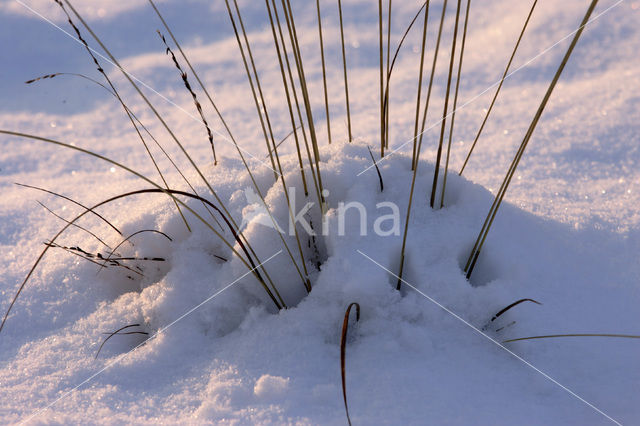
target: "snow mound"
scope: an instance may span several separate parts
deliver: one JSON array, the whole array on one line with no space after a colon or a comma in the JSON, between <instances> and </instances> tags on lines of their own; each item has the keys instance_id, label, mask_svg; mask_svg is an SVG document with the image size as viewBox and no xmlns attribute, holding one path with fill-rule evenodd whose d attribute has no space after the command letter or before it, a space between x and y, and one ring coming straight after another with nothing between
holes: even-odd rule
<instances>
[{"instance_id":1,"label":"snow mound","mask_svg":"<svg viewBox=\"0 0 640 426\"><path fill-rule=\"evenodd\" d=\"M309 202L315 203L298 225L300 243L313 289L308 294L281 240L299 260L296 236L288 232L289 214L282 185L266 167L255 168L255 179L277 226L271 221L242 165L228 158L209 172L209 179L271 277L288 308L279 312L248 268L201 222L189 218L190 234L170 201L156 194L133 199L113 214L127 235L141 229L159 229L173 240L157 235L140 235L124 255L165 258L159 265L140 262L144 277L129 278L130 273L113 267L97 275L93 264L77 264L60 254L50 259L19 301L5 327L0 387L13 389L4 400L4 418L17 420L40 408L41 401L51 401L110 363L114 364L52 408L51 420L78 421L64 410L69 404L122 421L163 418L167 422L193 415L198 421L267 423L271 422L344 423L340 386L339 351L340 327L347 304L358 301L362 308L361 320L350 327L347 354L347 380L352 420L359 423L418 423L427 418L452 419L452 405L462 420L480 416L483 423L531 422L530 408L535 405L538 423L561 419L593 422L600 415L471 328L483 329L493 340L562 332L612 332L633 334L639 303L622 290L623 273L595 261L603 250L616 246L615 236L595 235L541 219L507 205L502 207L470 284L461 270L493 197L487 190L453 174L449 175L444 209L434 210L427 207L433 166L420 163L407 245L402 292L396 290L400 248L411 179L410 158L393 154L379 164L385 190L381 188L365 142L323 147L320 167L328 205L323 224L312 185L306 198L295 154L281 158L290 197L295 196L295 215ZM633 418L639 409L615 397L625 390L631 392L640 375L638 365L631 362L632 347L625 341L599 342L582 340L510 344L510 348L591 402ZM130 323L149 335L114 335L104 346L97 361L92 361L105 335ZM523 303L491 321L498 310L521 298L532 298L543 304ZM87 234L77 233L71 239L89 250L97 244ZM191 200L186 203L204 218L210 217L200 202ZM242 250L223 225L217 229L237 251ZM307 223L317 235L303 232Z\"/></svg>"}]
</instances>

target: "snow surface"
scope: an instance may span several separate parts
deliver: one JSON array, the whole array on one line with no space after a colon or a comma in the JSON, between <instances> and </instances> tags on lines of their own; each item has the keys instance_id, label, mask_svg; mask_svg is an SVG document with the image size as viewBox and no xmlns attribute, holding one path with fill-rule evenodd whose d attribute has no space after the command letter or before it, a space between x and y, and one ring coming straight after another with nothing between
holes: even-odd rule
<instances>
[{"instance_id":1,"label":"snow surface","mask_svg":"<svg viewBox=\"0 0 640 426\"><path fill-rule=\"evenodd\" d=\"M205 226L194 220L189 235L171 201L159 195L141 195L100 209L126 236L141 229L159 229L171 237L143 233L121 249L128 255L167 258L167 262L145 263L144 278L128 279L121 269L97 272L97 267L60 250L50 250L18 300L0 336L0 420L4 423L266 423L345 424L340 380L340 329L347 304L358 301L362 308L360 323L351 322L347 352L347 388L353 424L608 424L610 420L428 299L434 300L475 327L482 328L499 309L520 298L534 298L544 305L522 304L503 315L484 331L494 340L557 333L639 333L640 161L639 2L601 1L593 16L608 11L587 27L540 122L496 220L470 284L460 271L500 182L569 40L526 63L575 29L587 5L587 1L540 2L512 69L528 64L508 80L463 178L450 174L445 209L433 211L427 205L439 126L426 133L408 242L404 278L428 298L406 286L397 293L394 278L373 261L395 272L399 262L400 236L380 237L371 232L380 201L393 201L404 211L408 200L410 143L379 164L386 188L381 194L375 169L357 176L372 163L365 145L378 146L377 2L344 1L355 142L347 145L336 7L323 2L334 144L322 143L322 173L329 196L329 236L318 238L319 271L309 264L315 289L307 297L274 230L264 226L245 190L252 184L232 145L218 138L219 166L212 167L205 132L155 31L161 25L143 0L104 3L86 0L80 9L127 69L166 98L145 89L195 159L239 223L248 216L245 233L291 308L277 313L244 266ZM83 80L64 76L26 86L24 80L52 72L79 72L101 79L81 46L13 0L0 2L1 76L0 128L51 137L102 153L156 179L156 173L117 104L105 91ZM45 187L91 205L121 192L149 186L115 166L63 148L5 136L0 137L0 310L4 311L46 241L64 224L37 205L37 199L67 219L81 210L60 199L12 184L18 182ZM279 225L288 223L282 188L265 165L266 152L232 33L221 0L158 3L249 156L258 183ZM569 338L509 343L506 347L612 418L627 425L639 422L640 343L628 339ZM473 2L459 104L470 103L457 113L452 169L458 171L494 92L482 92L498 80L529 8L524 2ZM263 4L241 2L277 137L288 134L288 116ZM399 57L391 85L391 149L399 147L412 136L420 33L415 29ZM321 141L326 141L314 2L294 2ZM128 103L177 159L185 161L118 71L103 63ZM337 205L356 200L367 206L369 233L362 237L349 212L345 236L338 236ZM105 334L135 322L152 335L231 283L235 284L147 342L142 335L113 336L94 360ZM428 127L437 123L445 86L447 50L442 48ZM419 6L417 2L394 2L393 29L395 43ZM292 139L282 147L287 182L300 188ZM92 251L103 250L93 237L74 229L59 240ZM23 2L69 32L61 13L44 1ZM81 223L115 246L122 238L94 217ZM200 194L208 193L193 171L184 168ZM172 186L185 187L177 173L168 174ZM202 205L191 200L186 204L203 213ZM212 127L222 133L222 125L211 118Z\"/></svg>"}]
</instances>

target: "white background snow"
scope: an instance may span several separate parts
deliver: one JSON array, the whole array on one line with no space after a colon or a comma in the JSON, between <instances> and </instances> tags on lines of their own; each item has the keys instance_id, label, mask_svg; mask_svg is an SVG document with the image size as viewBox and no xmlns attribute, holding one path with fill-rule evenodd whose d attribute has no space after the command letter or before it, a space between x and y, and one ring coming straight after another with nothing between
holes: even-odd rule
<instances>
[{"instance_id":1,"label":"white background snow","mask_svg":"<svg viewBox=\"0 0 640 426\"><path fill-rule=\"evenodd\" d=\"M338 237L335 211L329 212L331 233L320 242L324 263L313 275L314 291L289 310L275 313L250 275L145 344L140 335L114 336L93 360L105 333L136 322L153 334L247 272L237 259L225 263L213 256L233 257L208 229L191 220L195 232L188 234L172 203L161 195L145 195L118 202L100 211L126 234L153 227L169 234L173 243L156 234L141 234L127 255L167 257L167 262L147 266L142 280L130 280L118 269L96 273L96 266L57 249L48 253L21 295L0 335L0 422L5 423L265 423L346 424L340 383L339 340L344 311L350 302L360 302L362 319L350 328L347 350L347 387L353 424L608 424L612 421L406 285L397 293L394 278L359 252L397 272L400 237L361 236L354 225ZM522 304L498 319L504 330L486 330L494 340L557 333L639 333L640 175L639 2L602 0L582 36L538 126L490 234L472 287L460 269L513 156L570 39L528 62L576 29L589 2L540 0L512 68L520 70L508 79L463 178L455 178L494 92L483 91L498 81L529 9L530 2L473 1L458 106L470 102L457 112L446 209L431 211L427 201L440 126L426 132L407 250L406 281L474 326L481 327L500 309L519 298L534 298L544 305ZM0 7L0 128L62 140L103 154L156 179L156 172L117 102L102 89L80 78L63 76L26 86L23 81L52 72L77 72L102 80L82 47L51 24L72 32L55 3L43 0L23 1L50 24L15 0L2 0ZM323 152L322 169L332 209L341 201L359 201L368 207L370 231L379 201L392 201L406 209L410 179L406 146L380 164L386 190L380 194L375 170L355 176L371 164L365 145L378 146L377 1L344 1L354 133L358 141L347 144L336 2L323 2L334 145L327 146L314 2L295 1L294 6ZM122 192L149 186L109 164L57 146L1 135L0 140L0 311L4 311L44 244L65 224L38 206L37 199L67 219L81 211L64 200L18 186L14 182L45 187L91 205ZM217 136L216 149L224 159L214 168L204 128L155 30L162 26L145 1L85 1L76 5L126 69L158 92L146 91L240 223L247 203L243 191L252 185L232 145ZM251 166L276 217L286 223L287 214L281 185L274 183L253 104L223 1L158 1L159 7L224 114L243 149L252 154ZM631 339L569 338L510 343L506 347L618 422L635 425L640 419L640 342ZM278 140L290 131L278 66L262 2L240 1ZM421 18L398 58L391 85L391 150L412 138ZM102 62L127 102L181 164L187 164L164 131L116 69ZM455 1L450 3L428 127L441 115ZM302 289L283 252L265 264L291 301L299 299ZM245 233L263 261L278 252L281 244L272 229L250 222ZM419 7L418 1L393 2L393 46ZM77 230L68 232L59 243L101 251L95 239ZM81 223L114 245L122 239L102 223L90 218ZM284 158L288 181L299 186L295 155ZM209 105L202 104L214 129L224 131ZM169 183L184 188L179 175L168 173ZM283 154L294 152L291 138L283 146ZM431 24L429 46L433 48L436 26ZM431 12L432 23L442 6L438 1ZM184 167L194 183L196 174Z\"/></svg>"}]
</instances>

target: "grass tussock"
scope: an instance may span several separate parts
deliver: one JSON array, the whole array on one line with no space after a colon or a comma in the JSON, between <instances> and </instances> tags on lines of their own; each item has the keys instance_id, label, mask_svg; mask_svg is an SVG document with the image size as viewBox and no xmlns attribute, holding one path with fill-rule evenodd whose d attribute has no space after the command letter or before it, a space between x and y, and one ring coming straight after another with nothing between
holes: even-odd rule
<instances>
[{"instance_id":1,"label":"grass tussock","mask_svg":"<svg viewBox=\"0 0 640 426\"><path fill-rule=\"evenodd\" d=\"M156 191L170 195L188 230L190 226L183 213L184 207L175 196L195 198L205 205L213 221L231 235L242 253L241 258L250 270L261 262L219 196L161 115L96 34L68 0L55 0L106 84L78 74L71 74L88 79L103 87L118 100L163 182ZM320 164L318 141L315 130L312 101L308 90L293 9L289 0L265 0L268 16L278 60L291 123L291 132L296 142L298 165L306 196L309 196L307 173L311 176L322 215L326 210ZM398 289L401 285L407 238L419 161L440 49L446 47L443 38L448 1L443 2L439 16L430 74L423 100L424 71L427 54L430 1L423 2L401 37L392 59L391 51L392 19L392 0L385 4L380 0L378 4L378 21L380 113L380 136L381 158L389 146L389 115L390 80L399 51L419 16L424 12L419 66L411 166L413 170L400 257ZM456 0L455 18L451 32L450 51L439 136L429 203L435 209L442 156L445 155L439 206L444 207L446 185L468 24L470 17L471 0L467 0L462 21L463 1ZM126 104L82 33L76 19L106 54L110 62L120 71L167 131L199 176L215 200L215 204L198 194L183 172L185 166L178 166ZM281 181L291 218L293 214L270 117L252 48L237 0L224 0L245 70L275 178ZM592 1L574 37L515 156L472 250L464 269L466 276L470 278L505 192L550 96L597 2ZM196 81L212 105L240 156L260 198L266 206L263 196L229 126L153 0L148 0ZM178 59L164 35L158 31L167 53L180 73L183 84L190 94L206 130L208 143L211 147L215 165L217 160L212 129L196 93ZM147 144L146 136L152 139L188 184L191 192L170 189ZM342 3L337 1L348 134L349 142L353 139L348 79L348 65L345 43L345 26ZM281 235L281 241L305 289L311 291L310 275L301 238L296 228L295 237L297 250L292 250ZM322 64L323 104L327 121L327 134L331 142L331 130L321 6L316 0L319 49ZM487 121L537 3L534 0L493 98L460 173L464 168ZM264 267L258 267L253 273L279 308L287 306ZM51 73L27 81L28 84L56 77L66 73ZM301 139L304 139L308 164L304 165ZM384 184L376 161L371 154L383 191ZM448 124L448 139L445 153L445 135ZM460 30L462 39L458 50L458 38ZM217 236L224 240L224 235L217 231ZM276 222L267 206L271 220ZM450 95L454 100L450 109Z\"/></svg>"},{"instance_id":2,"label":"grass tussock","mask_svg":"<svg viewBox=\"0 0 640 426\"><path fill-rule=\"evenodd\" d=\"M134 245L133 238L141 234L153 233L173 241L165 232L145 228L126 236L96 210L117 200L152 194L169 197L189 232L191 228L185 213L204 224L247 269L278 311L293 305L285 299L226 205L178 137L132 77L124 70L106 46L68 0L55 0L105 83L81 74L67 73L51 73L25 81L30 84L64 75L80 77L100 86L116 99L144 148L160 179L159 183L121 163L90 150L45 137L1 129L0 134L42 142L77 151L117 166L145 182L150 188L121 193L88 207L84 204L56 192L25 184L18 185L54 195L78 206L83 210L70 220L41 204L47 211L65 223L58 233L49 239L16 292L0 324L1 332L13 307L33 273L50 248L58 248L104 268L111 266L142 276L142 269L132 262L162 262L165 258L123 256L117 251L125 244ZM424 1L404 31L392 55L392 0L386 6L379 0L377 21L379 68L379 119L380 161L368 150L379 178L380 192L384 192L384 183L378 164L390 150L390 82L398 56L417 19L424 13L420 44L411 158L411 181L407 183L408 195L396 289L401 289L412 208L419 197L433 209L444 207L464 55L472 0L456 0L455 17L447 20L448 2L444 1L434 21L431 1ZM307 202L315 196L321 218L328 210L322 175L320 148L314 117L319 101L326 118L328 145L332 142L329 90L325 57L327 37L323 30L320 0L315 1L323 96L320 100L310 94L292 6L289 0L264 0L282 83L282 99L286 101L290 131L278 142L274 130L274 122L265 99L259 71L237 0L224 0L257 114L255 125L261 128L274 181L281 184L290 220L295 217L279 152L282 143L293 135L297 157L297 169ZM222 113L158 8L152 0L147 0L162 23L164 31L158 33L171 60L179 72L182 83L190 95L206 131L206 142L211 148L214 166L218 163L214 141L214 133L222 140L233 144L257 194L275 228L277 223L242 149ZM464 267L465 277L470 279L494 220L514 174L559 79L597 3L592 0L536 111L507 171ZM436 81L439 51L449 51L442 115L438 115L439 134L429 194L415 194L415 190L432 94ZM185 155L186 162L179 165L127 105L98 58L82 34L86 31L124 77L169 135L172 143ZM319 271L322 266L315 235L307 238L294 226L294 243L278 232L275 240L287 252L289 264L307 293L312 292L314 268ZM492 99L459 173L463 173L489 118L537 4L534 0ZM354 138L349 87L349 73L342 2L338 0L339 35L348 142ZM340 342L340 360L343 398L347 420L350 425L346 386L346 345L351 311L355 306L356 322L360 320L360 304L350 303L343 318ZM86 250L77 245L64 245L56 241L70 228L76 228L92 236L108 250L108 254ZM170 187L149 146L149 139L155 144L188 186L188 191ZM119 235L119 242L113 248L102 238L77 222L87 214L95 215ZM507 339L503 343L529 340L568 337L611 337L636 339L640 336L621 334L558 334ZM107 334L96 354L96 359L105 345L113 336L135 334L149 335L144 331L130 331L141 324L129 324ZM217 132L213 121L206 114L201 101L209 101L226 133ZM540 305L538 301L528 298L518 300L498 311L483 329L507 312L522 303L529 302ZM195 172L205 188L201 196L187 178L188 172ZM201 215L187 203L186 199L198 201L210 215ZM429 25L437 25L435 40L428 40ZM220 260L227 263L228 257L213 255ZM197 83L192 86L187 70ZM445 24L451 21L454 27L445 29Z\"/></svg>"}]
</instances>

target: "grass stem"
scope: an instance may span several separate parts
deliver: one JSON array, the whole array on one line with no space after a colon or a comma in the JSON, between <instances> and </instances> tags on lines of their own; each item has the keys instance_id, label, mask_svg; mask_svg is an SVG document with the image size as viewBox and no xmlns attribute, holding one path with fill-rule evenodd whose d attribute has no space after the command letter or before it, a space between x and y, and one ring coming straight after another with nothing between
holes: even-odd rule
<instances>
[{"instance_id":1,"label":"grass stem","mask_svg":"<svg viewBox=\"0 0 640 426\"><path fill-rule=\"evenodd\" d=\"M384 157L385 143L384 139L385 135L385 109L384 88L384 84L383 53L383 23L382 0L378 0L378 17L379 39L379 80L380 102L380 153L381 157Z\"/></svg>"},{"instance_id":2,"label":"grass stem","mask_svg":"<svg viewBox=\"0 0 640 426\"><path fill-rule=\"evenodd\" d=\"M272 144L270 141L270 135L272 136L271 128L266 113L266 105L259 100L256 91L256 86L260 89L257 73L255 73L255 66L253 77L248 65L247 56L245 49L241 41L237 25L230 6L229 0L225 0L225 4L227 9L228 15L233 28L239 50L248 80L254 102L259 119L266 146L269 153L271 164L274 174L275 181L278 177L275 163L272 152ZM245 42L247 43L247 49L251 57L250 49L246 35L243 30ZM269 128L269 134L267 130L267 124ZM256 80L256 84L254 84L254 77ZM242 25L240 17L239 20ZM265 114L263 115L263 110Z\"/></svg>"},{"instance_id":3,"label":"grass stem","mask_svg":"<svg viewBox=\"0 0 640 426\"><path fill-rule=\"evenodd\" d=\"M528 15L513 50L504 72L494 95L480 127L476 135L469 151L465 159L459 174L461 176L478 141L499 94L504 81L507 75L518 48L523 36L534 10L538 0L534 0Z\"/></svg>"},{"instance_id":4,"label":"grass stem","mask_svg":"<svg viewBox=\"0 0 640 426\"><path fill-rule=\"evenodd\" d=\"M75 32L78 39L82 44L87 53L92 59L98 70L107 82L112 92L122 107L135 130L149 157L154 167L158 173L165 187L168 187L166 180L157 163L130 112L130 110L127 106L109 77L92 51L87 42L83 37L78 27L76 26L61 0L54 0L62 10L66 17L68 22ZM174 203L188 231L192 232L189 224L177 203ZM87 29L86 25L69 2L65 0L65 2Z\"/></svg>"},{"instance_id":5,"label":"grass stem","mask_svg":"<svg viewBox=\"0 0 640 426\"><path fill-rule=\"evenodd\" d=\"M580 334L564 334L548 335L534 336L519 338L510 339L502 341L502 343L507 343L519 341L541 339L553 338L574 337L598 337L619 338L640 339L640 335L615 334L593 333L582 333Z\"/></svg>"},{"instance_id":6,"label":"grass stem","mask_svg":"<svg viewBox=\"0 0 640 426\"><path fill-rule=\"evenodd\" d=\"M360 318L360 306L358 303L354 302L347 307L344 317L342 326L340 346L341 373L343 397L348 424L351 425L348 407L346 389L346 348L349 319L351 310L355 305L356 311L356 323Z\"/></svg>"},{"instance_id":7,"label":"grass stem","mask_svg":"<svg viewBox=\"0 0 640 426\"><path fill-rule=\"evenodd\" d=\"M259 272L250 256L246 259L206 220L201 217L198 213L173 194L184 195L205 202L221 213L218 208L204 198L188 193L164 188L140 173L122 164L102 155L80 147L40 136L0 129L0 134L40 141L84 153L109 163L126 171L152 185L156 189L149 189L129 192L112 197L86 209L63 227L50 241L52 243L74 223L86 214L93 212L99 207L119 199L142 193L164 193L170 197L191 213L215 234L239 259L251 272L263 287L278 309L286 307L276 300ZM41 253L19 287L0 324L0 333L10 312L20 294L50 246L47 246ZM243 250L246 250L246 246L240 239L239 232L235 232L235 224L231 225L233 218L222 215L232 230L234 237ZM273 281L269 280L274 289Z\"/></svg>"},{"instance_id":8,"label":"grass stem","mask_svg":"<svg viewBox=\"0 0 640 426\"><path fill-rule=\"evenodd\" d=\"M289 34L298 73L299 80L302 93L313 152L316 171L316 175L319 192L319 204L322 215L327 210L324 199L322 178L320 170L320 156L311 103L306 81L303 62L298 40L297 32L292 8L289 0L281 0Z\"/></svg>"},{"instance_id":9,"label":"grass stem","mask_svg":"<svg viewBox=\"0 0 640 426\"><path fill-rule=\"evenodd\" d=\"M514 158L491 207L468 259L464 269L467 279L470 278L489 231L517 167L527 146L554 89L584 29L594 9L597 4L598 0L592 0L579 27L575 33L570 45L562 59L554 76L543 98Z\"/></svg>"},{"instance_id":10,"label":"grass stem","mask_svg":"<svg viewBox=\"0 0 640 426\"><path fill-rule=\"evenodd\" d=\"M444 19L446 11L447 0L444 0L435 49L432 66L428 89L423 116L420 135L416 151L415 164L413 170L406 216L400 258L400 262L397 285L396 286L397 290L401 289L405 258L406 243L407 239L412 205L416 179L418 171L419 159L423 138L424 128L426 121L429 103L436 66Z\"/></svg>"},{"instance_id":11,"label":"grass stem","mask_svg":"<svg viewBox=\"0 0 640 426\"><path fill-rule=\"evenodd\" d=\"M445 96L439 141L438 146L435 164L434 175L432 182L432 188L430 198L430 207L434 208L440 165L446 122L450 92L451 82L455 58L456 45L458 30L459 19L461 4L461 0L457 0L457 4L452 45L450 56L449 68Z\"/></svg>"},{"instance_id":12,"label":"grass stem","mask_svg":"<svg viewBox=\"0 0 640 426\"><path fill-rule=\"evenodd\" d=\"M65 4L69 7L80 22L107 55L113 65L117 67L154 114L193 167L197 174L202 180L232 223L240 236L258 262L268 280L274 285L270 278L264 266L263 262L261 262L253 249L242 233L233 217L228 210L214 189L183 145L155 107L144 94L139 87L133 80L130 74L124 70L115 57L73 6L69 0L63 0Z\"/></svg>"},{"instance_id":13,"label":"grass stem","mask_svg":"<svg viewBox=\"0 0 640 426\"><path fill-rule=\"evenodd\" d=\"M387 88L386 89L384 111L385 109L385 134L384 138L385 142L385 149L389 149L389 115L390 117L389 108L389 83L391 70L390 69L390 56L391 34L391 26L392 4L392 0L389 0L388 8L387 21L387 38L386 61L386 76L387 80L386 84Z\"/></svg>"},{"instance_id":14,"label":"grass stem","mask_svg":"<svg viewBox=\"0 0 640 426\"><path fill-rule=\"evenodd\" d=\"M471 6L471 0L467 0L463 30L463 34L459 59L456 81L454 98L451 116L445 164L440 204L440 208L444 208L444 201L449 164L455 118L461 75L467 31L470 6Z\"/></svg>"},{"instance_id":15,"label":"grass stem","mask_svg":"<svg viewBox=\"0 0 640 426\"><path fill-rule=\"evenodd\" d=\"M327 125L328 143L331 144L332 140L331 133L330 118L329 105L327 84L326 77L326 68L324 50L324 46L322 26L322 21L320 4L320 0L316 0L317 17L318 23L319 40L321 57L322 69L322 73L324 96L325 110Z\"/></svg>"},{"instance_id":16,"label":"grass stem","mask_svg":"<svg viewBox=\"0 0 640 426\"><path fill-rule=\"evenodd\" d=\"M421 48L420 67L419 65L418 83L416 101L416 109L414 129L414 133L412 151L411 170L415 170L415 166L417 151L418 131L421 95L423 80L423 74L426 43L428 25L429 7L429 0L425 1L426 8L423 27Z\"/></svg>"},{"instance_id":17,"label":"grass stem","mask_svg":"<svg viewBox=\"0 0 640 426\"><path fill-rule=\"evenodd\" d=\"M345 91L345 96L347 117L348 137L349 142L353 141L352 134L352 128L351 121L350 106L348 84L347 65L345 45L344 36L344 31L343 16L341 0L338 0L339 19L340 27L341 43L343 66L343 71Z\"/></svg>"}]
</instances>

